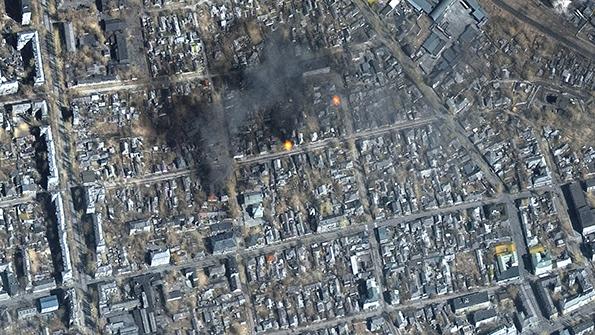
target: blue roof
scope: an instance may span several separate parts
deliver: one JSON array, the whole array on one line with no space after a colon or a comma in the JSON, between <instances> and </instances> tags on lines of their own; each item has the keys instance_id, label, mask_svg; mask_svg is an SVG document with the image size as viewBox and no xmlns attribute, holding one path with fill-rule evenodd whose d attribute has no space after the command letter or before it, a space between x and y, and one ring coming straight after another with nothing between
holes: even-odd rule
<instances>
[{"instance_id":1,"label":"blue roof","mask_svg":"<svg viewBox=\"0 0 595 335\"><path fill-rule=\"evenodd\" d=\"M59 307L57 296L53 295L43 297L39 299L40 308L42 311L48 309L56 308Z\"/></svg>"},{"instance_id":2,"label":"blue roof","mask_svg":"<svg viewBox=\"0 0 595 335\"><path fill-rule=\"evenodd\" d=\"M452 0L442 0L434 9L430 14L431 18L436 22L437 22L441 21L446 11L451 5L454 1Z\"/></svg>"},{"instance_id":3,"label":"blue roof","mask_svg":"<svg viewBox=\"0 0 595 335\"><path fill-rule=\"evenodd\" d=\"M423 11L422 10L426 13L430 13L432 9L432 5L426 0L408 0L408 1L413 7L419 11Z\"/></svg>"},{"instance_id":4,"label":"blue roof","mask_svg":"<svg viewBox=\"0 0 595 335\"><path fill-rule=\"evenodd\" d=\"M446 42L440 38L440 36L434 32L432 32L432 34L426 39L422 45L422 46L426 51L435 56L439 53L446 44Z\"/></svg>"}]
</instances>

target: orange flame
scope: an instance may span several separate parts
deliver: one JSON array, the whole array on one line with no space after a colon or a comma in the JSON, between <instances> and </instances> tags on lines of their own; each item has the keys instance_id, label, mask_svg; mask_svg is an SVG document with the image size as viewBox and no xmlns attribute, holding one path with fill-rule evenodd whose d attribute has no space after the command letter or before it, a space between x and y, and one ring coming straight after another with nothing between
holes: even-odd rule
<instances>
[{"instance_id":1,"label":"orange flame","mask_svg":"<svg viewBox=\"0 0 595 335\"><path fill-rule=\"evenodd\" d=\"M338 95L334 95L332 98L332 102L333 106L338 107L341 103L341 99Z\"/></svg>"},{"instance_id":2,"label":"orange flame","mask_svg":"<svg viewBox=\"0 0 595 335\"><path fill-rule=\"evenodd\" d=\"M284 150L288 151L292 150L293 146L293 142L290 140L286 140L283 142L283 146Z\"/></svg>"}]
</instances>

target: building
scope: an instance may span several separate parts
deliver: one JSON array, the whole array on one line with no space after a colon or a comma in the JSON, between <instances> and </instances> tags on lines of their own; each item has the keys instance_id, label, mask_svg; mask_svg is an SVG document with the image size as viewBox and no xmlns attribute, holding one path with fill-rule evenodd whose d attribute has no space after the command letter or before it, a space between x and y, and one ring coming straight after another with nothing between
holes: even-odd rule
<instances>
[{"instance_id":1,"label":"building","mask_svg":"<svg viewBox=\"0 0 595 335\"><path fill-rule=\"evenodd\" d=\"M487 308L490 307L490 302L489 297L487 292L477 292L479 293L474 293L452 299L451 302L453 309L455 313L460 314Z\"/></svg>"},{"instance_id":2,"label":"building","mask_svg":"<svg viewBox=\"0 0 595 335\"><path fill-rule=\"evenodd\" d=\"M15 296L18 292L18 288L19 288L18 284L17 279L12 269L8 269L0 273L0 286L2 286L4 291L10 296Z\"/></svg>"},{"instance_id":3,"label":"building","mask_svg":"<svg viewBox=\"0 0 595 335\"><path fill-rule=\"evenodd\" d=\"M235 250L236 246L236 242L234 234L231 230L227 232L212 236L209 239L209 243L211 250L213 254L219 254Z\"/></svg>"},{"instance_id":4,"label":"building","mask_svg":"<svg viewBox=\"0 0 595 335\"><path fill-rule=\"evenodd\" d=\"M66 223L64 205L61 192L57 192L52 194L52 201L54 205L56 212L57 224L57 228L62 258L62 270L61 275L63 283L68 283L72 281L73 277L72 265L70 255L70 250L68 242L68 237L66 231Z\"/></svg>"},{"instance_id":5,"label":"building","mask_svg":"<svg viewBox=\"0 0 595 335\"><path fill-rule=\"evenodd\" d=\"M556 317L556 308L549 292L548 286L556 283L558 277L551 277L549 278L543 279L536 283L535 289L536 297L539 303L539 306L541 310L543 315L546 319L550 319Z\"/></svg>"},{"instance_id":6,"label":"building","mask_svg":"<svg viewBox=\"0 0 595 335\"><path fill-rule=\"evenodd\" d=\"M579 323L572 327L572 334L575 335L581 335L592 334L595 329L595 326L592 320L586 320Z\"/></svg>"},{"instance_id":7,"label":"building","mask_svg":"<svg viewBox=\"0 0 595 335\"><path fill-rule=\"evenodd\" d=\"M96 249L96 253L99 254L106 251L106 249L107 249L103 231L102 218L102 214L100 213L95 213L91 216L92 218L94 231L95 245Z\"/></svg>"},{"instance_id":8,"label":"building","mask_svg":"<svg viewBox=\"0 0 595 335\"><path fill-rule=\"evenodd\" d=\"M321 219L318 223L317 228L317 232L326 232L337 229L338 228L347 224L348 223L347 219L344 215L336 214L338 215L334 215Z\"/></svg>"},{"instance_id":9,"label":"building","mask_svg":"<svg viewBox=\"0 0 595 335\"><path fill-rule=\"evenodd\" d=\"M105 19L103 22L103 27L105 32L109 34L117 31L121 31L125 30L127 26L126 22L120 19L115 19L111 18L109 19Z\"/></svg>"},{"instance_id":10,"label":"building","mask_svg":"<svg viewBox=\"0 0 595 335\"><path fill-rule=\"evenodd\" d=\"M76 47L76 40L74 32L74 30L72 22L63 22L62 25L62 31L64 39L64 44L67 52L75 52L77 48Z\"/></svg>"},{"instance_id":11,"label":"building","mask_svg":"<svg viewBox=\"0 0 595 335\"><path fill-rule=\"evenodd\" d=\"M41 127L41 134L44 138L47 146L48 164L49 176L48 174L47 184L48 188L53 189L57 187L59 182L57 165L56 158L55 142L53 141L53 137L51 129L49 126Z\"/></svg>"},{"instance_id":12,"label":"building","mask_svg":"<svg viewBox=\"0 0 595 335\"><path fill-rule=\"evenodd\" d=\"M366 281L366 291L365 298L363 304L363 309L374 309L380 307L380 293L375 278L371 278Z\"/></svg>"},{"instance_id":13,"label":"building","mask_svg":"<svg viewBox=\"0 0 595 335\"><path fill-rule=\"evenodd\" d=\"M412 6L418 11L423 11L424 13L429 14L432 10L432 4L426 0L408 0L408 3Z\"/></svg>"},{"instance_id":14,"label":"building","mask_svg":"<svg viewBox=\"0 0 595 335\"><path fill-rule=\"evenodd\" d=\"M129 232L130 236L142 233L150 232L152 227L152 223L150 219L139 219L141 220L137 220L128 222Z\"/></svg>"},{"instance_id":15,"label":"building","mask_svg":"<svg viewBox=\"0 0 595 335\"><path fill-rule=\"evenodd\" d=\"M59 306L59 303L57 297L58 296L52 295L44 297L43 297L39 299L39 312L43 314L52 312L58 310Z\"/></svg>"},{"instance_id":16,"label":"building","mask_svg":"<svg viewBox=\"0 0 595 335\"><path fill-rule=\"evenodd\" d=\"M158 249L149 251L150 262L150 266L153 267L167 265L170 263L170 258L171 254L169 248L164 250L160 250Z\"/></svg>"},{"instance_id":17,"label":"building","mask_svg":"<svg viewBox=\"0 0 595 335\"><path fill-rule=\"evenodd\" d=\"M455 1L456 0L442 0L429 14L429 15L435 23L436 22L440 22L442 19L445 13L448 9Z\"/></svg>"},{"instance_id":18,"label":"building","mask_svg":"<svg viewBox=\"0 0 595 335\"><path fill-rule=\"evenodd\" d=\"M529 253L531 258L531 262L533 274L538 275L536 276L541 276L547 273L553 269L553 262L551 258L550 253L542 246L538 245L529 249Z\"/></svg>"},{"instance_id":19,"label":"building","mask_svg":"<svg viewBox=\"0 0 595 335\"><path fill-rule=\"evenodd\" d=\"M495 309L484 309L474 312L472 318L475 327L480 327L486 324L491 323L497 320L497 314Z\"/></svg>"},{"instance_id":20,"label":"building","mask_svg":"<svg viewBox=\"0 0 595 335\"><path fill-rule=\"evenodd\" d=\"M495 254L496 256L497 269L496 277L499 282L503 282L515 279L519 277L519 271L518 256L516 251L516 247L514 243L507 243L496 246Z\"/></svg>"},{"instance_id":21,"label":"building","mask_svg":"<svg viewBox=\"0 0 595 335\"><path fill-rule=\"evenodd\" d=\"M125 64L129 62L129 57L127 43L124 33L119 31L114 34L114 52L116 61L121 64Z\"/></svg>"},{"instance_id":22,"label":"building","mask_svg":"<svg viewBox=\"0 0 595 335\"><path fill-rule=\"evenodd\" d=\"M31 7L31 0L21 0L21 24L24 25L29 25L31 22L31 14L32 16Z\"/></svg>"},{"instance_id":23,"label":"building","mask_svg":"<svg viewBox=\"0 0 595 335\"><path fill-rule=\"evenodd\" d=\"M19 86L18 81L15 80L9 81L0 74L0 96L6 95L13 94L17 93L18 91Z\"/></svg>"},{"instance_id":24,"label":"building","mask_svg":"<svg viewBox=\"0 0 595 335\"><path fill-rule=\"evenodd\" d=\"M30 318L36 315L37 313L37 308L33 307L26 307L17 310L17 318L20 320L22 320Z\"/></svg>"},{"instance_id":25,"label":"building","mask_svg":"<svg viewBox=\"0 0 595 335\"><path fill-rule=\"evenodd\" d=\"M262 224L262 219L264 215L263 196L261 191L254 191L250 192L246 192L242 195L242 199L243 219L245 224L250 227Z\"/></svg>"},{"instance_id":26,"label":"building","mask_svg":"<svg viewBox=\"0 0 595 335\"><path fill-rule=\"evenodd\" d=\"M577 294L573 296L564 298L559 301L559 306L560 314L565 315L569 314L578 310L584 306L594 301L595 299L595 293L592 289L587 292L581 294Z\"/></svg>"},{"instance_id":27,"label":"building","mask_svg":"<svg viewBox=\"0 0 595 335\"><path fill-rule=\"evenodd\" d=\"M43 69L42 55L41 52L38 31L26 31L18 33L17 38L17 50L22 51L27 44L31 43L35 64L34 85L42 85L45 81L45 75Z\"/></svg>"},{"instance_id":28,"label":"building","mask_svg":"<svg viewBox=\"0 0 595 335\"><path fill-rule=\"evenodd\" d=\"M582 186L580 182L575 182L567 186L565 194L566 193L569 203L571 218L573 219L575 228L584 236L586 236L595 233L595 216L592 209L587 202L587 200ZM590 181L587 186L588 188L592 188L591 183Z\"/></svg>"}]
</instances>

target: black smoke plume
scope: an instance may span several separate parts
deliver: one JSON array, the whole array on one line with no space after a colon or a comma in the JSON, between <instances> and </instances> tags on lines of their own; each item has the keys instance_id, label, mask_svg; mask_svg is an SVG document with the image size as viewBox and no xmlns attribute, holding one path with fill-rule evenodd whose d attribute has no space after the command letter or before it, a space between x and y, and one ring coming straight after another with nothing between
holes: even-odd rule
<instances>
[{"instance_id":1,"label":"black smoke plume","mask_svg":"<svg viewBox=\"0 0 595 335\"><path fill-rule=\"evenodd\" d=\"M300 121L302 114L300 108L303 104L305 88L302 79L302 63L305 52L302 48L287 40L282 33L272 33L265 40L259 55L261 64L217 77L212 80L216 93L211 104L191 96L173 96L166 111L168 116L166 121L156 127L158 133L164 134L169 144L173 146L185 143L195 144L199 148L198 171L202 183L212 191L217 193L223 189L233 170L234 163L230 147L230 137L238 135L238 131L243 128L250 118L258 113L265 122L265 126L268 133L279 138L286 138L293 133ZM238 93L230 100L224 102L221 97L230 89Z\"/></svg>"}]
</instances>

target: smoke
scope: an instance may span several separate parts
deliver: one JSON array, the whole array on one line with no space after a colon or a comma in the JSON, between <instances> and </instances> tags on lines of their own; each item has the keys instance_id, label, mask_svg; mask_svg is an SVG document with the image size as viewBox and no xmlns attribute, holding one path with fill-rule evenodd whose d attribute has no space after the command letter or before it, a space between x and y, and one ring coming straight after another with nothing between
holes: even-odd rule
<instances>
[{"instance_id":1,"label":"smoke","mask_svg":"<svg viewBox=\"0 0 595 335\"><path fill-rule=\"evenodd\" d=\"M207 191L218 193L222 191L233 171L234 162L230 148L230 138L238 135L240 131L254 115L258 114L260 120L265 120L265 132L280 138L291 136L301 117L299 106L303 106L304 88L302 80L302 48L286 40L281 33L272 33L265 40L260 53L260 64L214 81L215 91L233 91L238 94L223 102L218 93L213 95L213 101L209 103L198 97L191 95L172 96L171 102L166 106L166 118L154 125L157 135L163 135L171 147L178 147L184 144L191 144L197 147L199 153L198 162L198 175Z\"/></svg>"},{"instance_id":2,"label":"smoke","mask_svg":"<svg viewBox=\"0 0 595 335\"><path fill-rule=\"evenodd\" d=\"M226 103L234 107L228 109L229 129L233 135L244 126L247 118L259 113L263 119L268 120L267 129L275 136L282 138L290 136L299 122L302 114L298 106L303 106L304 92L304 86L302 78L305 48L288 41L280 32L274 32L267 36L259 56L261 61L259 65L242 71L239 76L239 93ZM228 83L231 87L235 83Z\"/></svg>"},{"instance_id":3,"label":"smoke","mask_svg":"<svg viewBox=\"0 0 595 335\"><path fill-rule=\"evenodd\" d=\"M567 15L571 13L574 9L579 8L586 4L591 4L595 3L594 0L551 0L550 4L555 11L559 14Z\"/></svg>"},{"instance_id":4,"label":"smoke","mask_svg":"<svg viewBox=\"0 0 595 335\"><path fill-rule=\"evenodd\" d=\"M163 137L170 148L192 147L196 149L194 158L200 180L208 192L220 192L225 186L226 178L232 171L233 162L229 154L227 131L223 111L220 104L216 103L217 96L214 96L213 103L208 103L201 95L176 95L167 90L163 94L171 95L171 100L164 104L165 117L161 117L154 121L153 127L158 137Z\"/></svg>"},{"instance_id":5,"label":"smoke","mask_svg":"<svg viewBox=\"0 0 595 335\"><path fill-rule=\"evenodd\" d=\"M570 1L572 0L554 0L552 3L552 5L555 11L561 14L566 14L568 13L568 9L572 2Z\"/></svg>"}]
</instances>

